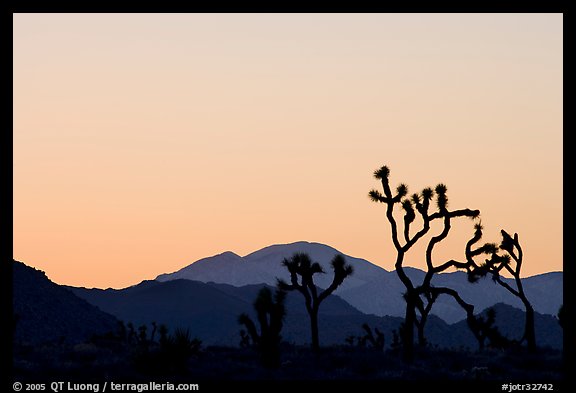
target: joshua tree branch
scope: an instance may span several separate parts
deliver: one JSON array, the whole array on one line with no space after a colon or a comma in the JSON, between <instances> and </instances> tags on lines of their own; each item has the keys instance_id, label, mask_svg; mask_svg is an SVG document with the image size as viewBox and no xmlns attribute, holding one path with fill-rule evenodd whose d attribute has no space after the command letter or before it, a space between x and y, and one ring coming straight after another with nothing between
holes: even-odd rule
<instances>
[{"instance_id":1,"label":"joshua tree branch","mask_svg":"<svg viewBox=\"0 0 576 393\"><path fill-rule=\"evenodd\" d=\"M442 272L446 270L451 267L454 267L458 269L467 269L469 268L469 264L465 262L460 262L452 259L438 266L433 268L433 272L434 274Z\"/></svg>"},{"instance_id":2,"label":"joshua tree branch","mask_svg":"<svg viewBox=\"0 0 576 393\"><path fill-rule=\"evenodd\" d=\"M253 321L249 318L247 314L244 313L240 315L238 320L240 324L242 324L246 327L247 331L251 338L253 342L253 343L258 344L259 340L259 335L258 335L256 327Z\"/></svg>"},{"instance_id":3,"label":"joshua tree branch","mask_svg":"<svg viewBox=\"0 0 576 393\"><path fill-rule=\"evenodd\" d=\"M460 217L468 217L475 218L479 216L481 211L477 210L465 209L461 209L459 210L444 212L436 212L429 216L429 219L432 220L436 219L441 218L445 215L447 215L451 218Z\"/></svg>"},{"instance_id":4,"label":"joshua tree branch","mask_svg":"<svg viewBox=\"0 0 576 393\"><path fill-rule=\"evenodd\" d=\"M466 312L468 316L473 316L474 306L464 301L460 296L457 291L451 288L443 287L430 287L430 291L433 295L438 296L441 294L445 294L453 297L456 301Z\"/></svg>"},{"instance_id":5,"label":"joshua tree branch","mask_svg":"<svg viewBox=\"0 0 576 393\"><path fill-rule=\"evenodd\" d=\"M426 251L426 263L430 274L434 274L434 268L432 259L432 255L433 249L437 243L441 241L446 238L451 228L450 219L447 214L444 219L444 227L441 233L437 236L432 237L429 242Z\"/></svg>"},{"instance_id":6,"label":"joshua tree branch","mask_svg":"<svg viewBox=\"0 0 576 393\"><path fill-rule=\"evenodd\" d=\"M520 296L520 293L507 283L504 281L502 279L500 275L493 275L493 276L498 283L505 288L514 295L518 297Z\"/></svg>"}]
</instances>

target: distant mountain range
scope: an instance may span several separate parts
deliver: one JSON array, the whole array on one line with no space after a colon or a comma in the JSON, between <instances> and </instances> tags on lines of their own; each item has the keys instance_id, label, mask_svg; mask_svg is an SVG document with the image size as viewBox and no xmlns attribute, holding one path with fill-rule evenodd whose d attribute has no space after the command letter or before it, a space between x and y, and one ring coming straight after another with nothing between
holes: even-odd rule
<instances>
[{"instance_id":1,"label":"distant mountain range","mask_svg":"<svg viewBox=\"0 0 576 393\"><path fill-rule=\"evenodd\" d=\"M189 329L192 335L201 339L205 345L217 345L238 346L240 339L237 317L244 311L254 316L252 304L258 292L265 284L237 286L180 279L162 281L145 281L137 285L119 290L86 289L60 286L50 281L44 273L14 261L14 311L18 319L15 338L21 342L31 344L61 341L71 343L80 342L89 338L93 335L116 331L119 320L133 323L137 326L154 322L167 325L171 331L179 327ZM403 318L388 316L382 317L363 313L339 297L334 295L326 299L320 308L320 338L322 345L344 344L346 337L364 335L361 324L366 323L373 328L377 327L384 332L388 349L392 339L392 331L398 328ZM477 344L463 321L451 325L433 315L427 324L426 335L431 344L451 348L468 347L475 350ZM287 314L282 335L285 341L296 344L309 344L309 322L300 293L288 293L286 304ZM500 303L495 305L497 326L510 338L519 338L523 329L524 312L508 305ZM558 348L562 346L562 331L555 317L536 313L536 334L540 345Z\"/></svg>"},{"instance_id":2,"label":"distant mountain range","mask_svg":"<svg viewBox=\"0 0 576 393\"><path fill-rule=\"evenodd\" d=\"M173 273L158 275L156 281L167 281L181 279L228 284L236 286L259 284L275 285L277 278L289 279L288 273L281 263L284 258L289 258L296 252L308 253L314 261L319 262L327 273L315 276L317 285L324 288L330 284L332 277L330 261L339 251L329 246L317 243L297 242L295 243L270 246L242 257L231 252L227 252L197 261ZM390 272L366 260L345 255L347 262L354 267L354 274L345 280L335 293L363 313L379 316L404 316L405 304L402 295L405 288L394 271ZM479 311L498 303L508 304L518 308L523 308L521 302L499 285L488 278L481 280L474 284L468 283L465 272L453 272L435 275L432 283L438 286L446 286L457 290L464 300L474 305ZM535 276L524 278L523 282L528 298L538 313L556 315L563 300L563 272L551 272ZM465 313L450 297L440 297L431 312L450 324L465 319ZM414 283L422 282L425 272L415 268L406 268L407 273ZM505 280L514 286L513 280Z\"/></svg>"}]
</instances>

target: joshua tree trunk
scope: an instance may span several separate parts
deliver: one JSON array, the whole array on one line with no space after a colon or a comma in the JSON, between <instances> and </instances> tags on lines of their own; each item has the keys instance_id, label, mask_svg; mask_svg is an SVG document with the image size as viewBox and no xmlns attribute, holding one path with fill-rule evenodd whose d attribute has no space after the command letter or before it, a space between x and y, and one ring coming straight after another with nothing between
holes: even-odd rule
<instances>
[{"instance_id":1,"label":"joshua tree trunk","mask_svg":"<svg viewBox=\"0 0 576 393\"><path fill-rule=\"evenodd\" d=\"M515 276L517 288L518 288L518 296L524 305L526 314L525 319L525 327L523 340L524 338L526 340L527 348L530 353L535 353L537 350L535 334L534 319L534 310L525 293L520 276L519 269ZM520 259L522 254L520 252Z\"/></svg>"},{"instance_id":2,"label":"joshua tree trunk","mask_svg":"<svg viewBox=\"0 0 576 393\"><path fill-rule=\"evenodd\" d=\"M534 353L537 351L534 324L534 310L525 293L522 282L521 275L521 270L523 259L523 251L520 245L518 235L519 234L515 233L513 239L506 231L500 230L503 238L500 248L506 251L516 263L516 266L514 270L510 268L509 263L504 266L514 276L517 289L516 295L520 298L525 308L526 313L524 337L522 337L526 340L528 351ZM497 280L501 284L502 286L502 280Z\"/></svg>"},{"instance_id":3,"label":"joshua tree trunk","mask_svg":"<svg viewBox=\"0 0 576 393\"><path fill-rule=\"evenodd\" d=\"M416 305L413 294L406 295L406 311L404 325L401 333L403 353L403 360L406 362L412 362L414 358L414 327L416 319Z\"/></svg>"},{"instance_id":4,"label":"joshua tree trunk","mask_svg":"<svg viewBox=\"0 0 576 393\"><path fill-rule=\"evenodd\" d=\"M423 325L419 324L421 323L416 323L417 330L418 346L422 348L423 347L426 345L425 340Z\"/></svg>"},{"instance_id":5,"label":"joshua tree trunk","mask_svg":"<svg viewBox=\"0 0 576 393\"><path fill-rule=\"evenodd\" d=\"M312 337L311 335L312 342L311 347L314 352L318 352L319 350L319 338L318 317L318 308L314 308L316 309L313 309L310 315L311 329Z\"/></svg>"},{"instance_id":6,"label":"joshua tree trunk","mask_svg":"<svg viewBox=\"0 0 576 393\"><path fill-rule=\"evenodd\" d=\"M527 343L528 351L532 353L535 353L537 349L536 343L534 323L534 310L530 303L526 299L526 301L523 300L526 312L525 325L525 338Z\"/></svg>"},{"instance_id":7,"label":"joshua tree trunk","mask_svg":"<svg viewBox=\"0 0 576 393\"><path fill-rule=\"evenodd\" d=\"M426 339L424 333L424 329L426 321L426 319L423 315L420 322L417 326L418 330L418 343L419 347L425 347L426 345Z\"/></svg>"},{"instance_id":8,"label":"joshua tree trunk","mask_svg":"<svg viewBox=\"0 0 576 393\"><path fill-rule=\"evenodd\" d=\"M417 323L418 333L418 343L420 347L426 347L427 343L424 332L427 320L433 305L436 301L436 297L430 294L427 298L427 304L419 309L421 314L420 319Z\"/></svg>"}]
</instances>

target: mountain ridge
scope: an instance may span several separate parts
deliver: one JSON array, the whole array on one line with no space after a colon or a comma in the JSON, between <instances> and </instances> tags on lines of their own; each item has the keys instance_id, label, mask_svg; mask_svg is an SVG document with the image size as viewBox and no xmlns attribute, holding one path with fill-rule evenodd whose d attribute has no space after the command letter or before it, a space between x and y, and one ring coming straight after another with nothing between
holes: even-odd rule
<instances>
[{"instance_id":1,"label":"mountain ridge","mask_svg":"<svg viewBox=\"0 0 576 393\"><path fill-rule=\"evenodd\" d=\"M334 292L362 312L379 316L403 316L405 309L402 293L406 290L395 271L389 271L364 259L350 256L340 252L336 248L317 242L298 241L300 242L271 245L250 253L242 257L230 251L196 261L172 273L162 274L156 277L159 282L179 278L241 286L255 284L275 285L277 278L289 279L288 273L281 263L284 258L289 258L295 252L304 252L309 254L313 260L319 262L327 274L315 275L315 282L320 287L326 287L330 284L332 276L329 262L335 254L342 254L355 269L354 273ZM488 278L474 284L468 283L465 272L455 271L435 275L432 283L457 289L465 300L482 310L499 302L522 308L521 302L500 286ZM550 272L522 278L529 300L533 303L535 310L543 314L555 315L562 303L562 290L563 272ZM450 297L440 297L431 312L449 323L454 323L465 318L465 313ZM417 268L408 266L405 270L410 278L417 283L422 281L425 272ZM514 286L513 280L505 278L510 284Z\"/></svg>"}]
</instances>

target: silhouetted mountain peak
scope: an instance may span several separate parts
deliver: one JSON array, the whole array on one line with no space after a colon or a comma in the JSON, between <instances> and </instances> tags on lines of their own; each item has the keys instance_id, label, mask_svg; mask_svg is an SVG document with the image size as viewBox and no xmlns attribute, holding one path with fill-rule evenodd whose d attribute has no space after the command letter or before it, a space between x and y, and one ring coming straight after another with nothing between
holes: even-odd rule
<instances>
[{"instance_id":1,"label":"silhouetted mountain peak","mask_svg":"<svg viewBox=\"0 0 576 393\"><path fill-rule=\"evenodd\" d=\"M244 257L228 252L199 260L171 274L162 274L157 277L157 281L165 281L182 278L207 282L223 283L238 286L264 283L270 285L275 285L278 278L289 280L288 272L281 262L286 258L290 258L296 253L307 253L313 261L318 262L328 274L318 275L316 282L319 287L327 288L332 280L330 261L338 254L344 255L347 262L355 268L354 274L345 281L336 293L352 288L361 286L387 273L385 270L365 260L345 255L334 248L320 243L301 241L292 243L272 245L251 253Z\"/></svg>"},{"instance_id":2,"label":"silhouetted mountain peak","mask_svg":"<svg viewBox=\"0 0 576 393\"><path fill-rule=\"evenodd\" d=\"M268 246L247 255L245 258L255 260L268 257L268 256L281 253L281 254L292 253L307 253L313 258L314 255L319 256L319 254L330 254L330 255L339 253L339 251L334 248L327 245L315 242L301 241L283 244L279 244Z\"/></svg>"}]
</instances>

